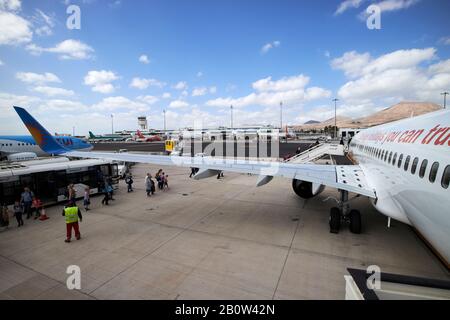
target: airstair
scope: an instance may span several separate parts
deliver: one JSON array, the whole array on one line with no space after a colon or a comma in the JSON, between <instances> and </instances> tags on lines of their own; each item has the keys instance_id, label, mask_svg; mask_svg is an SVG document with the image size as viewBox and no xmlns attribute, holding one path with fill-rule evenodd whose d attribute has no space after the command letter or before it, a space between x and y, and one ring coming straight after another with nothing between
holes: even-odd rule
<instances>
[{"instance_id":1,"label":"airstair","mask_svg":"<svg viewBox=\"0 0 450 320\"><path fill-rule=\"evenodd\" d=\"M321 143L310 148L285 160L286 163L309 163L319 159L325 155L337 155L344 156L344 146L340 144Z\"/></svg>"}]
</instances>

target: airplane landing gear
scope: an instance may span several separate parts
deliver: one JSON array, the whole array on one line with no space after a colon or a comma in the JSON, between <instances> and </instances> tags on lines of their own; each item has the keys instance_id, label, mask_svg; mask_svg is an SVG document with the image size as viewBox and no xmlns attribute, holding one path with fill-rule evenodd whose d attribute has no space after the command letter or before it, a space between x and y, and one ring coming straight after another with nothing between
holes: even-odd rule
<instances>
[{"instance_id":1,"label":"airplane landing gear","mask_svg":"<svg viewBox=\"0 0 450 320\"><path fill-rule=\"evenodd\" d=\"M362 225L360 212L357 210L350 210L349 202L352 201L348 199L348 191L342 190L338 190L340 193L340 199L331 198L337 202L338 207L334 207L330 209L330 215L329 219L330 233L338 233L342 222L349 224L349 228L352 233L356 234L360 234L361 232ZM329 200L330 198L326 198L325 201ZM355 198L359 196L358 194Z\"/></svg>"}]
</instances>

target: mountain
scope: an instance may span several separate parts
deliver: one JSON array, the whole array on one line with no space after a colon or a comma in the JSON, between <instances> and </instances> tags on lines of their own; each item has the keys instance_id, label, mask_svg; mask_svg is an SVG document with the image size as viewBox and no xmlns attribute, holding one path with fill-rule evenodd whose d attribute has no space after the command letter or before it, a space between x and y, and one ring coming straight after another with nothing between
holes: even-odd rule
<instances>
[{"instance_id":1,"label":"mountain","mask_svg":"<svg viewBox=\"0 0 450 320\"><path fill-rule=\"evenodd\" d=\"M413 116L416 116L430 112L436 111L442 109L442 107L438 105L433 103L421 102L401 102L381 111L375 113L371 115L358 119L357 121L368 127L373 126L406 118Z\"/></svg>"},{"instance_id":2,"label":"mountain","mask_svg":"<svg viewBox=\"0 0 450 320\"><path fill-rule=\"evenodd\" d=\"M305 125L312 124L316 124L321 122L319 121L314 120L310 120L304 123Z\"/></svg>"},{"instance_id":3,"label":"mountain","mask_svg":"<svg viewBox=\"0 0 450 320\"><path fill-rule=\"evenodd\" d=\"M367 116L355 119L342 116L337 116L336 123L339 128L364 128L378 125L399 120L413 116L416 116L442 109L442 107L434 103L426 102L401 102L392 106ZM295 129L311 130L312 129L322 129L327 126L334 126L334 117L318 123L305 123L304 125L296 126Z\"/></svg>"}]
</instances>

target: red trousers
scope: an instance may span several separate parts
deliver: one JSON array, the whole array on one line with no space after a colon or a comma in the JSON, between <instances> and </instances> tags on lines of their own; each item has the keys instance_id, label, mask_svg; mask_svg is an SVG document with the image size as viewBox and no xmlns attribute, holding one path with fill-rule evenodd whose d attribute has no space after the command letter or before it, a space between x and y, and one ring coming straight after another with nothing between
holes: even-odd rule
<instances>
[{"instance_id":1,"label":"red trousers","mask_svg":"<svg viewBox=\"0 0 450 320\"><path fill-rule=\"evenodd\" d=\"M79 226L78 222L75 222L71 223L66 223L67 237L68 241L69 240L71 239L72 229L73 227L75 234L75 236L78 240L80 237Z\"/></svg>"}]
</instances>

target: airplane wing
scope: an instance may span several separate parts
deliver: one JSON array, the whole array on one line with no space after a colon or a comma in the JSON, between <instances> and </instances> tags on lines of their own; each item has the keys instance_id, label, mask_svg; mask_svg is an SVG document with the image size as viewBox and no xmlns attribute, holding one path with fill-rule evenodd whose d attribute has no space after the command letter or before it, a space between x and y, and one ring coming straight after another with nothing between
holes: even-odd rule
<instances>
[{"instance_id":1,"label":"airplane wing","mask_svg":"<svg viewBox=\"0 0 450 320\"><path fill-rule=\"evenodd\" d=\"M275 176L306 181L356 193L376 199L375 191L367 184L362 168L357 165L344 166L288 163L262 161L229 159L210 157L165 156L133 153L94 152L71 151L57 143L44 127L39 124L24 108L14 107L28 129L42 149L50 154L62 155L70 157L91 158L153 164L164 166L199 167L199 172L193 177L198 180L216 175L220 171L226 171L259 175L257 186L265 185Z\"/></svg>"}]
</instances>

